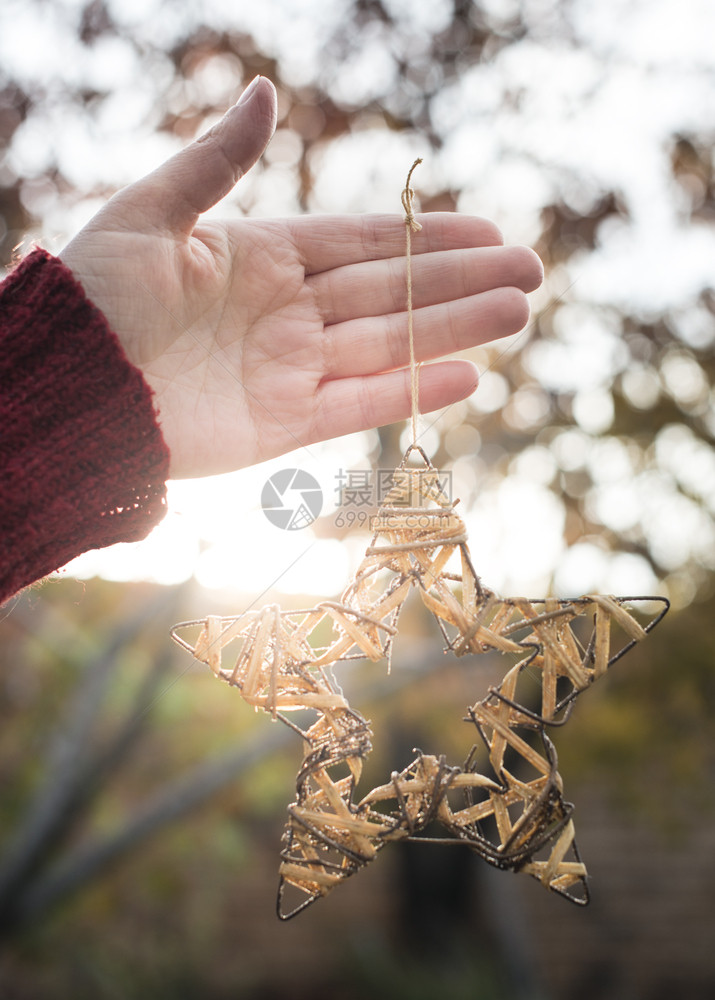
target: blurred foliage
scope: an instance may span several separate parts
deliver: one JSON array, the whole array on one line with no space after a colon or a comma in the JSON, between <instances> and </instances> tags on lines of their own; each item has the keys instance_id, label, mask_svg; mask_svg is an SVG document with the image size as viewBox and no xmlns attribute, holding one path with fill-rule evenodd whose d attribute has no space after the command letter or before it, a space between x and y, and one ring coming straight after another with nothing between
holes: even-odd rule
<instances>
[{"instance_id":1,"label":"blurred foliage","mask_svg":"<svg viewBox=\"0 0 715 1000\"><path fill-rule=\"evenodd\" d=\"M257 72L271 77L279 91L279 129L266 155L222 210L257 215L318 211L393 211L404 172L416 153L427 157L417 184L424 209L491 214L511 240L530 241L544 260L547 276L529 331L509 344L473 350L483 381L474 398L424 422L427 447L439 467L451 470L486 560L496 517L516 502L510 528L497 539L515 559L535 562L534 583L559 591L665 591L679 610L579 708L558 742L564 774L600 784L654 825L673 830L712 814L713 739L708 727L713 696L711 611L715 562L715 265L701 263L715 243L715 127L695 111L713 85L708 65L629 59L629 32L610 49L578 0L540 2L351 0L247 5L183 0L5 0L0 13L0 265L9 265L16 247L38 238L57 248L115 188L130 181L207 127ZM150 623L138 621L143 591L94 583L54 585L28 597L3 620L0 722L0 844L8 853L31 819L42 834L15 887L20 898L45 885L26 915L9 913L26 931L5 968L6 995L14 997L283 996L407 996L424 987L445 997L466 995L463 980L447 993L443 967L414 964L425 944L399 951L369 935L389 923L390 861L365 879L377 898L373 907L349 888L305 930L273 928L269 888L294 756L259 744L263 724L207 678L187 677L184 661L164 660L168 625L196 611L174 596ZM456 745L449 714L474 697L467 671L454 666L374 704L372 717L403 746L445 731ZM52 873L74 860L75 890L90 887L66 920L47 917L64 896ZM681 110L670 111L642 149L637 125L675 85L684 87ZM80 768L62 817L51 814L51 779L59 759ZM114 843L105 865L134 850L132 865L101 881L86 848ZM484 952L460 954L487 997L499 978ZM621 107L599 103L638 69L644 83ZM382 430L383 465L400 453L399 429ZM95 711L82 720L81 693L96 677ZM425 648L424 628L405 616L403 629ZM239 744L259 741L250 765L235 755ZM539 535L555 536L556 550L540 556ZM377 747L373 767L380 770L394 747ZM148 847L138 820L145 805L150 813ZM626 125L607 132L616 108ZM402 978L394 956L414 962ZM84 737L66 757L72 732ZM119 851L122 830L137 834ZM251 768L251 782L230 781Z\"/></svg>"}]
</instances>

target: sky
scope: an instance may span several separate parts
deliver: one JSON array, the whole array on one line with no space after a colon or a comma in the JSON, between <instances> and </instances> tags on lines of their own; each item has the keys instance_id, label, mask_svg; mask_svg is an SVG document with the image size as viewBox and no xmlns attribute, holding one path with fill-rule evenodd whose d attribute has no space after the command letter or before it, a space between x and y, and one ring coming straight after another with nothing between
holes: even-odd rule
<instances>
[{"instance_id":1,"label":"sky","mask_svg":"<svg viewBox=\"0 0 715 1000\"><path fill-rule=\"evenodd\" d=\"M487 0L491 12L506 19L518 7L532 26L529 35L486 64L473 67L441 92L437 120L444 145L432 154L423 139L370 127L370 122L315 154L316 185L310 209L318 212L397 211L405 170L415 155L426 154L417 189L462 188L458 210L493 217L510 242L532 242L539 233L539 211L557 189L581 209L594 202L602 190L619 190L631 220L602 231L597 251L574 262L568 274L553 272L533 308L561 289L575 285L579 291L553 342L529 345L528 331L515 345L540 384L576 392L572 438L562 442L559 462L587 461L592 436L609 427L609 384L625 363L617 332L608 323L609 304L647 316L665 309L680 310L685 339L708 337L693 302L703 285L715 286L715 226L686 223L668 167L667 140L674 132L715 133L715 4L710 0L573 0L571 26L576 45L560 37L557 0ZM192 576L208 591L251 601L268 592L332 595L345 586L367 540L360 531L339 541L322 537L321 523L293 532L274 527L260 508L265 481L280 469L301 468L314 475L324 495L322 519L337 518L341 473L374 469L375 434L365 433L305 450L233 475L169 484L169 515L146 541L82 555L64 573L175 584ZM13 169L32 181L54 151L68 177L81 189L101 181L109 191L140 176L176 149L176 140L156 134L152 102L170 78L159 58L152 67L152 87L146 87L134 55L118 41L102 44L91 54L76 52L66 21L80 0L58 0L53 4L5 0L0 11L0 65L24 79L57 81L56 97L18 130L8 155ZM641 593L657 583L643 558L608 552L590 542L564 551L562 503L548 487L550 455L536 444L522 455L508 480L492 481L476 460L454 459L454 493L466 497L464 511L480 576L498 591L537 593L549 584L554 569L557 592L598 589ZM684 532L715 552L712 524L672 494L671 485L689 478L679 455L689 453L704 483L715 485L715 461L677 431L656 442L665 472L663 478L614 480L613 469L627 473L629 457L613 449L596 464L595 513L613 526L641 513L666 561L682 555ZM245 5L226 0L208 0L200 6L204 19L249 29L266 50L279 56L291 81L306 83L315 76L323 43L344 12L345 0L313 0L299 5L282 0ZM282 129L272 154L277 169L245 180L220 210L224 214L289 215L296 212L289 133ZM376 32L366 35L333 86L353 99L368 99L396 78L396 62ZM56 251L97 210L98 200L69 201L28 182L26 195L43 219L42 231L30 235ZM194 3L173 3L170 17L162 0L109 0L115 16L153 38L177 36L197 11ZM388 0L405 23L405 44L416 57L426 37L443 26L450 10L446 0ZM539 407L538 391L511 402L501 397L498 364L484 354L482 385L468 405L476 414L500 405ZM92 126L63 102L62 84L80 81L113 89ZM232 101L241 85L231 64L219 61L205 68L193 84L214 100ZM668 377L674 393L697 392L697 377L684 356L672 358ZM632 371L627 382L636 401L654 391L646 372ZM444 432L459 435L458 408L437 419ZM427 445L434 416L420 421ZM673 539L673 513L681 531Z\"/></svg>"}]
</instances>

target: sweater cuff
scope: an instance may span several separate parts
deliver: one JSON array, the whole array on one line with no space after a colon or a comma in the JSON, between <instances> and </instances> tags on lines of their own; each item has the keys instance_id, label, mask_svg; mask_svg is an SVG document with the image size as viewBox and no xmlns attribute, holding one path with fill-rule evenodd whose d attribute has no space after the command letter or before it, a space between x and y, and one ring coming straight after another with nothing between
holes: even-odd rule
<instances>
[{"instance_id":1,"label":"sweater cuff","mask_svg":"<svg viewBox=\"0 0 715 1000\"><path fill-rule=\"evenodd\" d=\"M56 258L39 249L28 255L0 286L0 602L89 549L144 538L165 514L169 454L154 413L151 391L138 369L130 363L102 313L87 298L69 269Z\"/></svg>"}]
</instances>

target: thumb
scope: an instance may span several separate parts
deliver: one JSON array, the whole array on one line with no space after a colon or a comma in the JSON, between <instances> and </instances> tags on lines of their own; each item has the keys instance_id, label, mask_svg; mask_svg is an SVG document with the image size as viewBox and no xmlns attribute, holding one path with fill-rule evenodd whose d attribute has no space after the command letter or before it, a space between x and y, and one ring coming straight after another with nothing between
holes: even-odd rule
<instances>
[{"instance_id":1,"label":"thumb","mask_svg":"<svg viewBox=\"0 0 715 1000\"><path fill-rule=\"evenodd\" d=\"M145 229L148 221L150 226L187 234L192 231L200 215L221 200L260 157L275 131L277 112L276 90L266 77L257 76L217 124L142 180L122 192L125 197L129 194L142 217L142 223L136 228Z\"/></svg>"}]
</instances>

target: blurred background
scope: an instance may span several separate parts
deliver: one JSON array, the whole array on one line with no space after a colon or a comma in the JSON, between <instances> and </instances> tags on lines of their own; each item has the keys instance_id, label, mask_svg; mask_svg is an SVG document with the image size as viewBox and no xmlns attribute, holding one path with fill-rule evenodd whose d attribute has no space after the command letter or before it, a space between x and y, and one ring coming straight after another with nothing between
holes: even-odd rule
<instances>
[{"instance_id":1,"label":"blurred background","mask_svg":"<svg viewBox=\"0 0 715 1000\"><path fill-rule=\"evenodd\" d=\"M420 442L460 496L475 567L487 586L506 594L666 594L674 608L656 633L583 698L557 742L568 798L575 802L578 843L592 877L592 906L577 911L526 877L495 872L464 851L413 845L386 849L371 867L288 925L273 915L279 841L301 751L290 734L254 713L168 641L172 623L210 613L236 614L271 601L298 608L340 593L358 564L368 536L340 515L341 485L395 465L408 441L402 425L351 436L230 476L170 484L170 514L145 542L88 554L0 611L0 996L20 1000L147 998L433 998L710 998L715 990L715 736L712 730L715 592L715 174L715 6L708 0L178 0L0 0L0 271L37 242L57 252L114 190L145 173L213 123L258 72L271 78L279 91L279 128L263 159L219 208L220 215L270 216L311 212L396 212L407 169L417 155L425 158L414 179L422 211L464 211L496 220L507 240L535 246L547 269L528 330L494 347L468 352L483 374L473 398L420 420ZM351 702L373 720L377 738L365 787L411 760L411 747L465 754L472 740L455 725L486 689L481 663L444 658L434 623L411 604L403 616L390 677L378 666L350 671ZM286 466L310 471L324 492L322 516L301 531L279 531L260 510L266 478Z\"/></svg>"}]
</instances>

